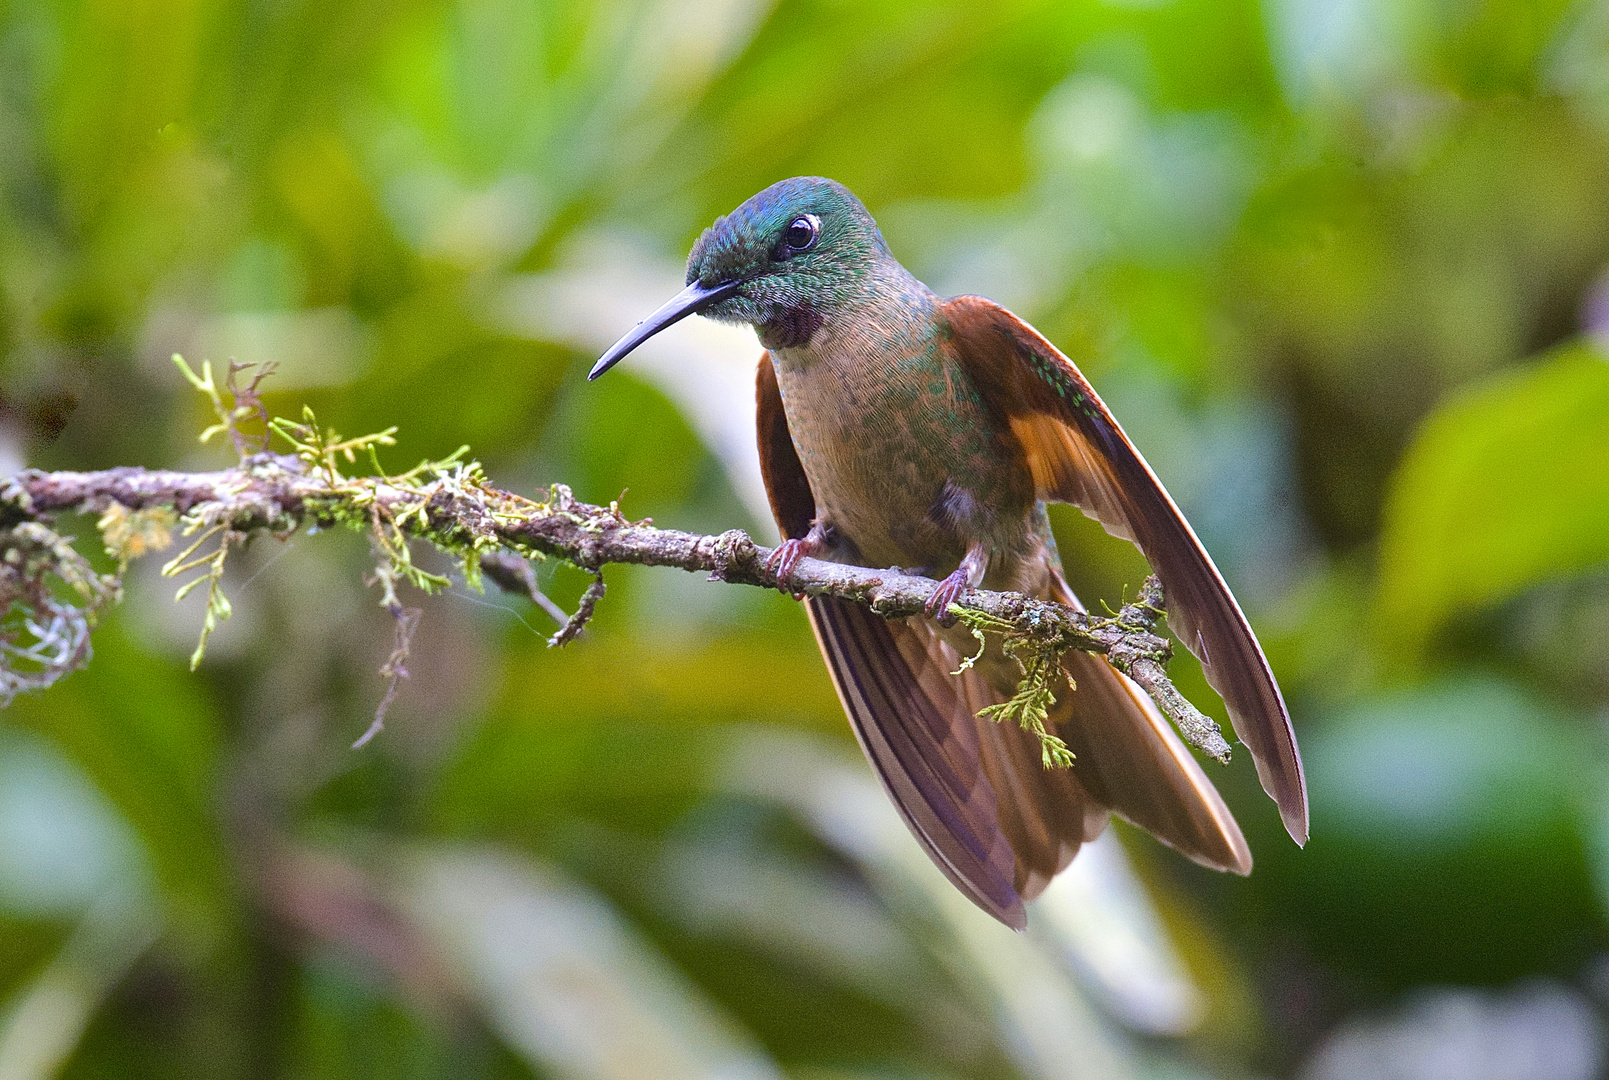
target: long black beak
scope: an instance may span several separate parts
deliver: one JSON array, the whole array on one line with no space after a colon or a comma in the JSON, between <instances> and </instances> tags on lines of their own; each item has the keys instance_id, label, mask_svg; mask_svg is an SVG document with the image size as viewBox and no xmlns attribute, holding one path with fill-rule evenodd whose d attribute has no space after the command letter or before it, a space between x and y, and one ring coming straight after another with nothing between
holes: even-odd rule
<instances>
[{"instance_id":1,"label":"long black beak","mask_svg":"<svg viewBox=\"0 0 1609 1080\"><path fill-rule=\"evenodd\" d=\"M741 283L734 280L706 286L696 280L638 324L611 347L595 364L588 375L589 381L595 380L653 335L681 320L734 293Z\"/></svg>"}]
</instances>

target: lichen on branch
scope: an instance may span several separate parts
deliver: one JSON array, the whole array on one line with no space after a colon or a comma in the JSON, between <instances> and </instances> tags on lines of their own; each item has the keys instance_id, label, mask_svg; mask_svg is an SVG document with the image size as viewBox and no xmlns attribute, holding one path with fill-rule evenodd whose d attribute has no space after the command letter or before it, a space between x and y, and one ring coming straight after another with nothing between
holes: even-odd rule
<instances>
[{"instance_id":1,"label":"lichen on branch","mask_svg":"<svg viewBox=\"0 0 1609 1080\"><path fill-rule=\"evenodd\" d=\"M89 661L91 653L90 634L101 612L120 597L120 586L115 576L99 574L71 543L39 520L13 520L0 530L0 708L21 692L44 689Z\"/></svg>"},{"instance_id":2,"label":"lichen on branch","mask_svg":"<svg viewBox=\"0 0 1609 1080\"><path fill-rule=\"evenodd\" d=\"M226 433L243 456L230 469L193 473L125 467L95 472L22 472L0 482L0 705L19 689L40 688L86 661L93 618L118 595L117 575L96 576L70 544L49 530L57 516L67 513L97 514L103 544L120 565L171 544L174 531L194 540L163 572L196 575L180 591L208 587L207 614L193 664L202 659L207 633L229 613L220 582L229 552L255 532L286 536L302 527L347 527L369 536L377 558L376 580L387 584L381 606L398 615L397 582L431 594L450 581L415 564L411 544L422 541L451 556L468 586L480 590L483 575L542 604L534 577L518 570L532 560L557 558L594 574L594 585L551 643L559 646L576 637L602 594L602 567L619 563L674 567L725 582L856 601L886 618L921 617L939 582L893 569L872 569L806 558L782 581L768 565L772 552L738 529L711 536L660 528L627 518L615 502L606 507L583 503L561 483L532 498L494 487L466 449L395 475L383 471L377 449L392 445L395 429L350 439L320 425L310 409L297 421L266 417L255 394L261 375L240 387L234 365L221 392L207 364L199 375L175 357L184 374L210 401L219 419L202 437ZM1225 762L1230 750L1218 727L1179 693L1165 674L1172 647L1156 630L1164 608L1161 586L1152 577L1135 600L1112 617L1099 617L1014 593L969 590L952 610L978 634L997 634L1025 673L1018 695L994 709L992 717L1020 723L1041 737L1046 766L1069 764L1067 749L1045 726L1046 708L1068 648L1103 654L1144 688L1190 744ZM388 704L406 670L407 636L399 620L399 641L386 670ZM273 453L262 447L268 432L281 438L291 453ZM238 424L256 417L265 435L245 436ZM366 476L345 474L362 456L374 471ZM64 630L44 633L40 619L61 621Z\"/></svg>"}]
</instances>

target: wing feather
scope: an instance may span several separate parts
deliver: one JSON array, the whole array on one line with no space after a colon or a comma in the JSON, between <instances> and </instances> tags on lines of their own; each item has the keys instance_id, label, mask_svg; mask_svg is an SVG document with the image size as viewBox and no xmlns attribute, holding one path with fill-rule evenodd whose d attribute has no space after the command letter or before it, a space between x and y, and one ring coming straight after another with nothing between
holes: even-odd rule
<instances>
[{"instance_id":1,"label":"wing feather","mask_svg":"<svg viewBox=\"0 0 1609 1080\"><path fill-rule=\"evenodd\" d=\"M818 640L858 741L902 818L937 866L973 902L1007 925L1019 930L1027 925L1023 899L1015 884L1017 855L999 823L1000 804L981 764L978 722L951 693L936 700L929 698L900 653L895 634L908 629L890 623L855 603L831 598L809 598L806 603Z\"/></svg>"},{"instance_id":2,"label":"wing feather","mask_svg":"<svg viewBox=\"0 0 1609 1080\"><path fill-rule=\"evenodd\" d=\"M1025 900L1032 899L1072 860L1082 842L1096 838L1109 820L1106 808L1090 797L1083 784L1084 774L1075 769L1045 769L1037 737L1014 725L978 720L978 711L1007 697L1014 675L1007 674L1005 693L995 686L984 668L960 669L961 655L934 622L911 618L897 624L896 639L928 696L955 695L957 709L977 732L979 761L999 801L996 819L1016 855L1015 886ZM989 665L1005 657L993 656Z\"/></svg>"},{"instance_id":3,"label":"wing feather","mask_svg":"<svg viewBox=\"0 0 1609 1080\"><path fill-rule=\"evenodd\" d=\"M1160 482L1074 364L1025 322L994 302L978 297L961 297L944 303L955 353L991 407L1006 420L1021 445L1041 497L1076 504L1114 534L1135 542L1161 579L1167 592L1170 624L1182 643L1202 661L1206 678L1225 700L1236 733L1252 753L1262 786L1277 803L1288 832L1300 845L1309 835L1306 788L1300 756L1281 693L1252 630L1214 564Z\"/></svg>"}]
</instances>

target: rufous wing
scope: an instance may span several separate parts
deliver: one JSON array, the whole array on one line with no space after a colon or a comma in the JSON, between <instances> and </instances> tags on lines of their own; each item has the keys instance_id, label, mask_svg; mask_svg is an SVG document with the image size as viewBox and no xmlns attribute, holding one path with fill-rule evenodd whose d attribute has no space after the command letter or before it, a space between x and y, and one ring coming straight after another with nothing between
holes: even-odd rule
<instances>
[{"instance_id":1,"label":"rufous wing","mask_svg":"<svg viewBox=\"0 0 1609 1080\"><path fill-rule=\"evenodd\" d=\"M944 302L941 309L952 335L950 346L990 407L1007 422L1023 450L1041 498L1072 503L1101 522L1109 532L1135 542L1161 580L1167 595L1169 624L1180 640L1202 663L1207 680L1225 700L1235 732L1253 756L1262 785L1277 804L1289 834L1301 845L1308 837L1307 796L1301 761L1282 695L1255 636L1227 585L1172 499L1075 365L1033 328L1000 305L980 297L961 297Z\"/></svg>"}]
</instances>

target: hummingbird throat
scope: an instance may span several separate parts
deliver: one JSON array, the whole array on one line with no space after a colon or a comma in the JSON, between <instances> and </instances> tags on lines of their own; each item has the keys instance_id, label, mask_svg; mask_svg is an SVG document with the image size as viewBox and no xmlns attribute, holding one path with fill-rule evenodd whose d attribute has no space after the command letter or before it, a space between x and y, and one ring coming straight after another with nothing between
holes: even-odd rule
<instances>
[{"instance_id":1,"label":"hummingbird throat","mask_svg":"<svg viewBox=\"0 0 1609 1080\"><path fill-rule=\"evenodd\" d=\"M821 328L825 320L821 312L810 306L786 307L773 319L757 326L756 330L762 345L771 350L800 348L808 345Z\"/></svg>"}]
</instances>

